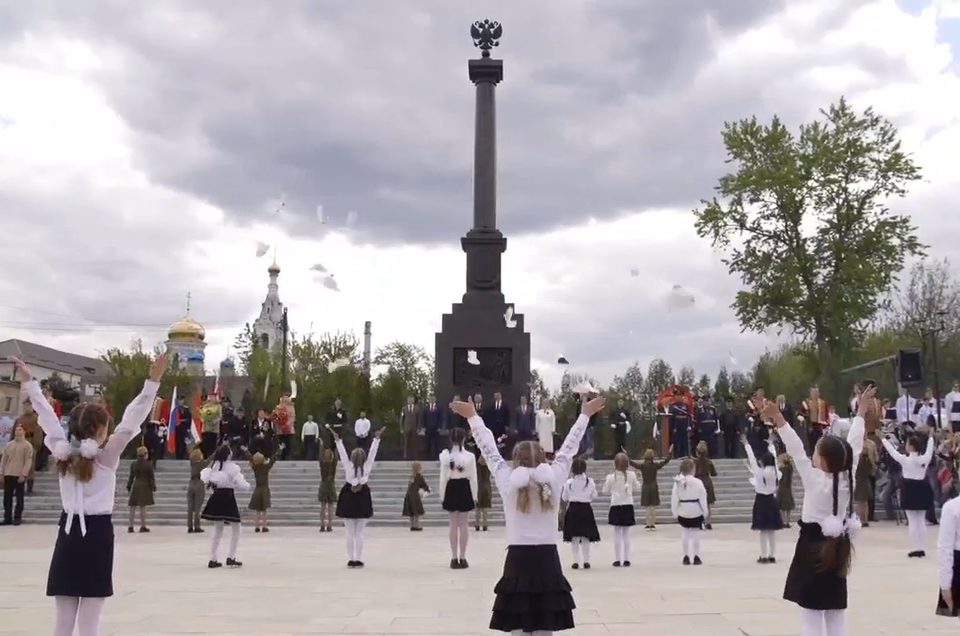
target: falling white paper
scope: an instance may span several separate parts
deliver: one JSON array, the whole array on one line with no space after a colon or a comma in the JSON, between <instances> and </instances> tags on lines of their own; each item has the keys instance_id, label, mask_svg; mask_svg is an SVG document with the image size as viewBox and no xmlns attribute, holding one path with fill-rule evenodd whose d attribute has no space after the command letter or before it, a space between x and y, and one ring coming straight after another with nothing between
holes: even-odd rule
<instances>
[{"instance_id":1,"label":"falling white paper","mask_svg":"<svg viewBox=\"0 0 960 636\"><path fill-rule=\"evenodd\" d=\"M633 267L630 269L630 273L631 277L639 277L640 273L640 269L637 267Z\"/></svg>"},{"instance_id":2,"label":"falling white paper","mask_svg":"<svg viewBox=\"0 0 960 636\"><path fill-rule=\"evenodd\" d=\"M467 362L472 365L477 366L480 364L477 356L477 352L474 350L468 350L467 355Z\"/></svg>"},{"instance_id":3,"label":"falling white paper","mask_svg":"<svg viewBox=\"0 0 960 636\"><path fill-rule=\"evenodd\" d=\"M513 318L514 314L514 309L512 306L508 306L504 314L505 324L507 328L515 328L517 325L517 321Z\"/></svg>"},{"instance_id":4,"label":"falling white paper","mask_svg":"<svg viewBox=\"0 0 960 636\"><path fill-rule=\"evenodd\" d=\"M322 264L318 263L313 265L309 270L323 273L327 273L328 270Z\"/></svg>"},{"instance_id":5,"label":"falling white paper","mask_svg":"<svg viewBox=\"0 0 960 636\"><path fill-rule=\"evenodd\" d=\"M297 384L295 380L291 380L290 383L291 388L290 395L291 400L292 400L296 399L297 395Z\"/></svg>"},{"instance_id":6,"label":"falling white paper","mask_svg":"<svg viewBox=\"0 0 960 636\"><path fill-rule=\"evenodd\" d=\"M322 224L326 224L326 217L324 211L323 205L316 205L316 214L318 221Z\"/></svg>"},{"instance_id":7,"label":"falling white paper","mask_svg":"<svg viewBox=\"0 0 960 636\"><path fill-rule=\"evenodd\" d=\"M737 361L731 352L728 351L728 360L732 366L732 367L736 368L738 364Z\"/></svg>"},{"instance_id":8,"label":"falling white paper","mask_svg":"<svg viewBox=\"0 0 960 636\"><path fill-rule=\"evenodd\" d=\"M340 290L336 280L332 274L327 276L320 279L321 284L326 288L334 291L339 292Z\"/></svg>"},{"instance_id":9,"label":"falling white paper","mask_svg":"<svg viewBox=\"0 0 960 636\"><path fill-rule=\"evenodd\" d=\"M355 224L357 220L358 216L355 211L348 211L346 217L346 225L351 226Z\"/></svg>"},{"instance_id":10,"label":"falling white paper","mask_svg":"<svg viewBox=\"0 0 960 636\"><path fill-rule=\"evenodd\" d=\"M256 251L256 257L259 258L265 255L270 249L270 245L260 241L258 241Z\"/></svg>"},{"instance_id":11,"label":"falling white paper","mask_svg":"<svg viewBox=\"0 0 960 636\"><path fill-rule=\"evenodd\" d=\"M583 381L574 387L572 390L573 393L582 395L589 394L598 394L599 390L587 381Z\"/></svg>"},{"instance_id":12,"label":"falling white paper","mask_svg":"<svg viewBox=\"0 0 960 636\"><path fill-rule=\"evenodd\" d=\"M674 285L667 297L667 307L671 310L682 310L692 308L695 304L695 297L692 293L685 289L680 285Z\"/></svg>"}]
</instances>

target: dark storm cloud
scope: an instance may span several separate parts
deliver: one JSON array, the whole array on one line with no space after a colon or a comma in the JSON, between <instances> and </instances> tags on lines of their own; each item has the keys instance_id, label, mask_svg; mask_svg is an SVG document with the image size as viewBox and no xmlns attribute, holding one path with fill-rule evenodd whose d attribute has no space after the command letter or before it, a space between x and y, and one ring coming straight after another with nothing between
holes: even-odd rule
<instances>
[{"instance_id":1,"label":"dark storm cloud","mask_svg":"<svg viewBox=\"0 0 960 636\"><path fill-rule=\"evenodd\" d=\"M749 114L759 88L665 108L714 54L716 33L731 37L781 9L782 1L729 2L721 11L706 0L665 3L652 0L586 5L578 2L500 3L480 11L447 3L347 3L171 3L137 6L104 1L77 7L46 4L20 9L22 26L77 36L110 50L122 64L95 76L116 109L134 130L138 164L158 183L193 194L224 208L232 219L249 220L263 214L267 200L287 192L287 210L302 217L289 223L299 232L320 232L312 218L318 202L335 218L355 209L363 238L383 242L448 240L465 229L470 217L473 97L465 59L475 55L466 32L470 21L487 14L504 22L505 79L499 92L502 226L515 233L580 222L585 216L610 217L623 208L691 204L710 187L720 162L717 104L731 98L730 113ZM619 130L608 128L599 140L589 128L614 112ZM386 190L407 194L400 198L377 195Z\"/></svg>"}]
</instances>

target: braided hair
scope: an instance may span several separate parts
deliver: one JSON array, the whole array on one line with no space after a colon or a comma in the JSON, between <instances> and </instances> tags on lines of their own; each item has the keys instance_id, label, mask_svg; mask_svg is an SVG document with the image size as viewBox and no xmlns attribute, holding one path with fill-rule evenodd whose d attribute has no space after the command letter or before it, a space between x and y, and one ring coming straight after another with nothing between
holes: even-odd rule
<instances>
[{"instance_id":1,"label":"braided hair","mask_svg":"<svg viewBox=\"0 0 960 636\"><path fill-rule=\"evenodd\" d=\"M821 459L822 470L832 475L832 515L839 517L839 486L841 474L845 472L849 494L845 518L853 517L853 467L854 455L852 447L846 439L831 434L821 438L816 450ZM844 532L836 537L826 537L822 545L819 565L821 570L844 577L849 573L853 550L852 542L848 533Z\"/></svg>"}]
</instances>

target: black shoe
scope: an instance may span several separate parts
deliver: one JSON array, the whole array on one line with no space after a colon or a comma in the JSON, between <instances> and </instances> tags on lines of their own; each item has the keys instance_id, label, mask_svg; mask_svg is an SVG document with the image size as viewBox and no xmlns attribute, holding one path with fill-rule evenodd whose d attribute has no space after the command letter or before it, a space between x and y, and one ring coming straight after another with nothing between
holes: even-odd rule
<instances>
[{"instance_id":1,"label":"black shoe","mask_svg":"<svg viewBox=\"0 0 960 636\"><path fill-rule=\"evenodd\" d=\"M631 562L628 560L627 560L623 562L623 567L631 567Z\"/></svg>"},{"instance_id":2,"label":"black shoe","mask_svg":"<svg viewBox=\"0 0 960 636\"><path fill-rule=\"evenodd\" d=\"M232 558L227 558L226 561L226 565L229 567L233 567L237 568L242 567L243 563L239 561Z\"/></svg>"},{"instance_id":3,"label":"black shoe","mask_svg":"<svg viewBox=\"0 0 960 636\"><path fill-rule=\"evenodd\" d=\"M926 552L924 551L920 551L917 553L917 557L920 558L925 558L926 556Z\"/></svg>"},{"instance_id":4,"label":"black shoe","mask_svg":"<svg viewBox=\"0 0 960 636\"><path fill-rule=\"evenodd\" d=\"M481 529L479 525L477 526L475 526L475 531L479 532Z\"/></svg>"},{"instance_id":5,"label":"black shoe","mask_svg":"<svg viewBox=\"0 0 960 636\"><path fill-rule=\"evenodd\" d=\"M583 569L589 569L591 568L591 564L588 562L583 564Z\"/></svg>"},{"instance_id":6,"label":"black shoe","mask_svg":"<svg viewBox=\"0 0 960 636\"><path fill-rule=\"evenodd\" d=\"M571 568L575 570L579 569L580 567L578 563L573 563L575 564L572 564Z\"/></svg>"},{"instance_id":7,"label":"black shoe","mask_svg":"<svg viewBox=\"0 0 960 636\"><path fill-rule=\"evenodd\" d=\"M270 532L270 531L269 527L264 526L262 529L262 532L266 533Z\"/></svg>"},{"instance_id":8,"label":"black shoe","mask_svg":"<svg viewBox=\"0 0 960 636\"><path fill-rule=\"evenodd\" d=\"M450 568L453 569L460 569L460 563L458 559L454 558L450 560Z\"/></svg>"},{"instance_id":9,"label":"black shoe","mask_svg":"<svg viewBox=\"0 0 960 636\"><path fill-rule=\"evenodd\" d=\"M416 528L412 527L411 526L409 530L412 532L415 532L416 530Z\"/></svg>"},{"instance_id":10,"label":"black shoe","mask_svg":"<svg viewBox=\"0 0 960 636\"><path fill-rule=\"evenodd\" d=\"M362 568L364 567L364 563L361 561L355 561L354 563L356 568Z\"/></svg>"},{"instance_id":11,"label":"black shoe","mask_svg":"<svg viewBox=\"0 0 960 636\"><path fill-rule=\"evenodd\" d=\"M205 532L202 528L198 526L194 530L195 533L201 533Z\"/></svg>"},{"instance_id":12,"label":"black shoe","mask_svg":"<svg viewBox=\"0 0 960 636\"><path fill-rule=\"evenodd\" d=\"M908 553L908 557L912 558L919 557L923 554L919 551L912 551Z\"/></svg>"},{"instance_id":13,"label":"black shoe","mask_svg":"<svg viewBox=\"0 0 960 636\"><path fill-rule=\"evenodd\" d=\"M188 527L188 533L195 533L195 529L192 527Z\"/></svg>"},{"instance_id":14,"label":"black shoe","mask_svg":"<svg viewBox=\"0 0 960 636\"><path fill-rule=\"evenodd\" d=\"M326 528L323 526L322 525L319 529L319 532L322 533L326 532Z\"/></svg>"},{"instance_id":15,"label":"black shoe","mask_svg":"<svg viewBox=\"0 0 960 636\"><path fill-rule=\"evenodd\" d=\"M482 531L487 532L488 530L488 526L483 526L482 529Z\"/></svg>"},{"instance_id":16,"label":"black shoe","mask_svg":"<svg viewBox=\"0 0 960 636\"><path fill-rule=\"evenodd\" d=\"M139 528L139 532L142 533L149 533L150 531L150 529L144 526L142 526Z\"/></svg>"},{"instance_id":17,"label":"black shoe","mask_svg":"<svg viewBox=\"0 0 960 636\"><path fill-rule=\"evenodd\" d=\"M8 520L2 520L4 521L0 521L0 526L5 526L12 525L12 521Z\"/></svg>"},{"instance_id":18,"label":"black shoe","mask_svg":"<svg viewBox=\"0 0 960 636\"><path fill-rule=\"evenodd\" d=\"M134 527L132 526L128 526L128 533L133 533L134 531Z\"/></svg>"},{"instance_id":19,"label":"black shoe","mask_svg":"<svg viewBox=\"0 0 960 636\"><path fill-rule=\"evenodd\" d=\"M255 533L259 533L261 532L261 528L260 527L256 527L255 529Z\"/></svg>"},{"instance_id":20,"label":"black shoe","mask_svg":"<svg viewBox=\"0 0 960 636\"><path fill-rule=\"evenodd\" d=\"M682 562L683 565L687 566L691 564L691 562L688 556L684 556Z\"/></svg>"},{"instance_id":21,"label":"black shoe","mask_svg":"<svg viewBox=\"0 0 960 636\"><path fill-rule=\"evenodd\" d=\"M774 557L768 557L767 562L767 563L771 564L775 564L776 562L776 558Z\"/></svg>"},{"instance_id":22,"label":"black shoe","mask_svg":"<svg viewBox=\"0 0 960 636\"><path fill-rule=\"evenodd\" d=\"M208 568L213 569L222 567L222 565L219 561L210 560L208 563Z\"/></svg>"},{"instance_id":23,"label":"black shoe","mask_svg":"<svg viewBox=\"0 0 960 636\"><path fill-rule=\"evenodd\" d=\"M613 567L619 568L622 565L620 561L617 561L613 562Z\"/></svg>"},{"instance_id":24,"label":"black shoe","mask_svg":"<svg viewBox=\"0 0 960 636\"><path fill-rule=\"evenodd\" d=\"M705 525L705 529L708 530L712 530L712 524L709 523Z\"/></svg>"},{"instance_id":25,"label":"black shoe","mask_svg":"<svg viewBox=\"0 0 960 636\"><path fill-rule=\"evenodd\" d=\"M459 562L459 568L462 569L467 569L469 566L468 562L464 559L460 559Z\"/></svg>"},{"instance_id":26,"label":"black shoe","mask_svg":"<svg viewBox=\"0 0 960 636\"><path fill-rule=\"evenodd\" d=\"M703 563L700 557L699 556L695 556L693 561L693 565L702 565Z\"/></svg>"},{"instance_id":27,"label":"black shoe","mask_svg":"<svg viewBox=\"0 0 960 636\"><path fill-rule=\"evenodd\" d=\"M763 564L767 563L767 558L762 556L757 559L757 563L759 564Z\"/></svg>"},{"instance_id":28,"label":"black shoe","mask_svg":"<svg viewBox=\"0 0 960 636\"><path fill-rule=\"evenodd\" d=\"M349 568L355 568L357 564L357 562L352 560L349 560L347 566Z\"/></svg>"}]
</instances>

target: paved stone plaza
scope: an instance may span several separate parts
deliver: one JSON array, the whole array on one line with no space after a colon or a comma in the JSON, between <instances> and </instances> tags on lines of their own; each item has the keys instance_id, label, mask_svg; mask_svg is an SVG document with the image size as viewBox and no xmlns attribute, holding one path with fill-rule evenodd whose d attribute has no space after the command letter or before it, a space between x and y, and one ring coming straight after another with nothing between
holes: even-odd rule
<instances>
[{"instance_id":1,"label":"paved stone plaza","mask_svg":"<svg viewBox=\"0 0 960 636\"><path fill-rule=\"evenodd\" d=\"M468 571L449 571L446 530L432 529L416 534L393 528L374 528L368 531L364 571L347 571L342 529L328 535L306 528L278 528L266 535L254 534L252 527L244 527L240 550L243 570L207 570L209 532L195 537L178 528L164 527L148 535L118 534L115 597L108 601L104 634L123 636L181 635L404 634L439 635L486 634L494 584L503 560L504 533L501 527L471 539ZM681 567L677 526L663 526L653 534L638 528L633 532L634 568L613 570L610 540L595 546L592 571L567 571L578 604L576 635L783 636L797 634L796 607L779 600L796 530L779 532L777 565L756 565L758 544L747 525L722 525L705 537L703 567ZM863 530L851 582L850 633L855 636L870 634L959 634L960 623L932 615L936 586L935 561L906 559L906 529L886 524ZM52 629L53 602L43 595L54 530L50 525L0 529L0 636L48 635ZM933 556L936 534L931 531L928 550ZM566 546L561 546L564 563L570 562Z\"/></svg>"}]
</instances>

